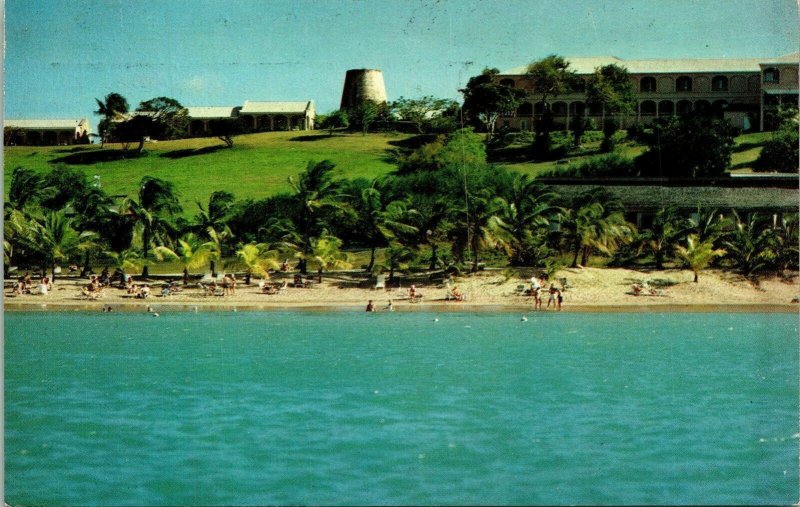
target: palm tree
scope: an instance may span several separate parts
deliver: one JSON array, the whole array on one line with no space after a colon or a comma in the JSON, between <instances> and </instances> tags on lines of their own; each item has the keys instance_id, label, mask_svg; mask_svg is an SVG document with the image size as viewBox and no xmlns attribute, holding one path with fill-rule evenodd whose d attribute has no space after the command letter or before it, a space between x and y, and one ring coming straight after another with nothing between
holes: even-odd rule
<instances>
[{"instance_id":1,"label":"palm tree","mask_svg":"<svg viewBox=\"0 0 800 507\"><path fill-rule=\"evenodd\" d=\"M581 207L564 210L562 225L566 230L568 242L571 242L574 255L571 266L575 268L581 255L581 265L586 265L592 252L596 250L607 255L611 254L622 245L631 242L635 233L635 227L625 220L620 203L609 198L604 192L594 192L580 197L576 202L586 202Z\"/></svg>"},{"instance_id":2,"label":"palm tree","mask_svg":"<svg viewBox=\"0 0 800 507\"><path fill-rule=\"evenodd\" d=\"M488 247L505 246L506 242L502 234L498 234L499 226L496 214L502 203L502 199L495 197L490 189L485 188L469 194L464 207L460 211L460 224L454 231L454 240L453 249L456 254L469 250L472 258L471 272L477 272L479 268L481 251Z\"/></svg>"},{"instance_id":3,"label":"palm tree","mask_svg":"<svg viewBox=\"0 0 800 507\"><path fill-rule=\"evenodd\" d=\"M453 226L450 217L455 212L450 200L439 196L429 196L414 194L411 198L411 208L416 211L411 220L417 232L416 245L426 244L430 247L431 255L429 270L434 270L439 263L438 246L446 240Z\"/></svg>"},{"instance_id":4,"label":"palm tree","mask_svg":"<svg viewBox=\"0 0 800 507\"><path fill-rule=\"evenodd\" d=\"M686 220L679 216L676 210L672 208L661 208L656 214L650 228L640 235L640 240L643 246L649 249L655 259L657 269L662 271L665 260L672 255L675 247L684 236L686 235L691 224L687 224Z\"/></svg>"},{"instance_id":5,"label":"palm tree","mask_svg":"<svg viewBox=\"0 0 800 507\"><path fill-rule=\"evenodd\" d=\"M118 268L124 275L127 272L138 272L144 267L144 260L138 250L133 248L129 248L119 252L109 251L104 253L112 260L112 267Z\"/></svg>"},{"instance_id":6,"label":"palm tree","mask_svg":"<svg viewBox=\"0 0 800 507\"><path fill-rule=\"evenodd\" d=\"M217 261L221 260L233 236L233 234L228 226L225 224L223 229L219 231L212 227L208 227L206 230L206 235L209 239L208 243L210 244L209 255L209 260L211 275L214 277L218 276L215 269Z\"/></svg>"},{"instance_id":7,"label":"palm tree","mask_svg":"<svg viewBox=\"0 0 800 507\"><path fill-rule=\"evenodd\" d=\"M694 282L698 283L699 272L707 267L715 257L720 257L726 254L724 249L713 249L713 241L701 241L697 235L692 234L687 237L687 243L686 247L680 245L676 246L676 253L694 273Z\"/></svg>"},{"instance_id":8,"label":"palm tree","mask_svg":"<svg viewBox=\"0 0 800 507\"><path fill-rule=\"evenodd\" d=\"M142 229L142 259L147 260L151 242L155 240L160 244L167 243L169 235L175 231L171 223L171 218L182 210L172 183L154 177L146 176L140 181L138 196L138 202L130 198L125 198L119 207L119 213L128 217ZM150 274L146 262L141 276L146 278Z\"/></svg>"},{"instance_id":9,"label":"palm tree","mask_svg":"<svg viewBox=\"0 0 800 507\"><path fill-rule=\"evenodd\" d=\"M744 275L748 276L769 266L773 259L771 244L773 240L774 232L771 228L767 226L757 213L753 213L743 222L734 210L735 227L728 237L723 243L727 252L727 256Z\"/></svg>"},{"instance_id":10,"label":"palm tree","mask_svg":"<svg viewBox=\"0 0 800 507\"><path fill-rule=\"evenodd\" d=\"M314 242L313 255L313 261L318 265L319 277L318 283L322 283L322 272L334 269L347 269L351 267L346 254L340 251L341 244L341 240L329 234L324 234Z\"/></svg>"},{"instance_id":11,"label":"palm tree","mask_svg":"<svg viewBox=\"0 0 800 507\"><path fill-rule=\"evenodd\" d=\"M543 244L546 238L546 230L549 226L551 218L560 212L560 208L555 207L550 204L557 194L544 191L539 184L530 179L527 175L517 175L512 183L509 197L498 201L499 206L495 222L499 236L503 237L512 265L532 265L541 260L541 255L547 251Z\"/></svg>"},{"instance_id":12,"label":"palm tree","mask_svg":"<svg viewBox=\"0 0 800 507\"><path fill-rule=\"evenodd\" d=\"M189 269L197 269L205 265L212 254L213 245L208 242L204 242L193 233L189 233L177 240L177 248L173 250L165 246L159 246L155 247L155 252L158 257L179 261L183 267L183 281L184 285L188 285L189 279Z\"/></svg>"},{"instance_id":13,"label":"palm tree","mask_svg":"<svg viewBox=\"0 0 800 507\"><path fill-rule=\"evenodd\" d=\"M47 267L51 269L52 279L55 280L56 268L59 262L67 261L71 256L87 248L96 235L89 231L79 233L73 228L70 220L63 211L53 211L44 215L41 220L32 222L34 247L41 255Z\"/></svg>"},{"instance_id":14,"label":"palm tree","mask_svg":"<svg viewBox=\"0 0 800 507\"><path fill-rule=\"evenodd\" d=\"M277 258L277 253L272 250L268 250L266 245L249 243L242 246L236 253L236 265L245 270L245 284L249 285L252 274L253 275L265 277L270 269L278 269L280 264Z\"/></svg>"},{"instance_id":15,"label":"palm tree","mask_svg":"<svg viewBox=\"0 0 800 507\"><path fill-rule=\"evenodd\" d=\"M94 113L103 117L98 126L101 142L101 149L111 133L113 121L123 119L129 110L129 106L127 100L120 94L113 92L105 96L104 100L96 99L98 109Z\"/></svg>"},{"instance_id":16,"label":"palm tree","mask_svg":"<svg viewBox=\"0 0 800 507\"><path fill-rule=\"evenodd\" d=\"M313 246L312 241L322 233L322 212L327 209L341 206L340 193L341 184L333 178L332 172L335 166L332 162L325 160L318 163L313 161L309 162L306 169L296 178L290 175L289 183L293 191L293 197L296 207L295 212L291 218L296 235L294 245L298 250L300 260L299 265L301 273L307 274L307 260L310 256Z\"/></svg>"}]
</instances>

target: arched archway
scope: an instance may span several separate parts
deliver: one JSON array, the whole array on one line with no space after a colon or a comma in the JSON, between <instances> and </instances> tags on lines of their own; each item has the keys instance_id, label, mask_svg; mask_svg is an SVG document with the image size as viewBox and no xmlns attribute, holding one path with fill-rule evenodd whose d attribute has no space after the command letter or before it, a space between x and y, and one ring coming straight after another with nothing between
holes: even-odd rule
<instances>
[{"instance_id":1,"label":"arched archway","mask_svg":"<svg viewBox=\"0 0 800 507\"><path fill-rule=\"evenodd\" d=\"M640 92L656 92L656 79L651 76L646 76L641 79L639 84L640 86Z\"/></svg>"},{"instance_id":2,"label":"arched archway","mask_svg":"<svg viewBox=\"0 0 800 507\"><path fill-rule=\"evenodd\" d=\"M724 91L728 91L729 87L729 82L726 76L719 75L712 78L712 91L719 92Z\"/></svg>"},{"instance_id":3,"label":"arched archway","mask_svg":"<svg viewBox=\"0 0 800 507\"><path fill-rule=\"evenodd\" d=\"M673 102L669 100L663 100L658 103L658 108L659 116L673 116L675 113L675 107Z\"/></svg>"},{"instance_id":4,"label":"arched archway","mask_svg":"<svg viewBox=\"0 0 800 507\"><path fill-rule=\"evenodd\" d=\"M692 112L692 103L687 100L679 100L676 105L676 111L678 115L686 115Z\"/></svg>"},{"instance_id":5,"label":"arched archway","mask_svg":"<svg viewBox=\"0 0 800 507\"><path fill-rule=\"evenodd\" d=\"M569 111L571 116L577 116L585 114L585 110L586 108L585 103L578 101L569 103Z\"/></svg>"},{"instance_id":6,"label":"arched archway","mask_svg":"<svg viewBox=\"0 0 800 507\"><path fill-rule=\"evenodd\" d=\"M675 84L675 92L691 92L693 83L692 78L688 76L681 76L676 79Z\"/></svg>"},{"instance_id":7,"label":"arched archway","mask_svg":"<svg viewBox=\"0 0 800 507\"><path fill-rule=\"evenodd\" d=\"M533 113L533 105L529 102L524 102L518 107L516 115L520 116L531 116Z\"/></svg>"},{"instance_id":8,"label":"arched archway","mask_svg":"<svg viewBox=\"0 0 800 507\"><path fill-rule=\"evenodd\" d=\"M42 144L42 140L41 135L38 131L27 131L25 135L25 145L38 146Z\"/></svg>"},{"instance_id":9,"label":"arched archway","mask_svg":"<svg viewBox=\"0 0 800 507\"><path fill-rule=\"evenodd\" d=\"M567 112L567 106L566 102L559 101L553 103L551 109L554 116L566 116Z\"/></svg>"}]
</instances>

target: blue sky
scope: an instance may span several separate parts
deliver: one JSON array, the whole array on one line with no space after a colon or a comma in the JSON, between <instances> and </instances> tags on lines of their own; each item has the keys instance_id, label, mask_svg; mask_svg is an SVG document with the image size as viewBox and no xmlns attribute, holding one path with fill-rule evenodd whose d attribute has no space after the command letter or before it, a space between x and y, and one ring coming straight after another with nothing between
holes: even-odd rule
<instances>
[{"instance_id":1,"label":"blue sky","mask_svg":"<svg viewBox=\"0 0 800 507\"><path fill-rule=\"evenodd\" d=\"M285 0L103 0L85 1L43 0L6 0L5 118L62 118L89 117L95 125L94 100L112 91L122 93L135 108L139 101L162 95L176 98L185 105L239 105L245 100L315 100L320 113L338 108L345 71L351 68L378 68L383 71L389 99L430 95L458 99L457 89L486 66L507 69L552 53L580 56L613 55L623 58L694 58L775 56L798 51L798 13L794 0L711 0L581 1L517 0L495 1L461 0L319 0L313 1Z\"/></svg>"}]
</instances>

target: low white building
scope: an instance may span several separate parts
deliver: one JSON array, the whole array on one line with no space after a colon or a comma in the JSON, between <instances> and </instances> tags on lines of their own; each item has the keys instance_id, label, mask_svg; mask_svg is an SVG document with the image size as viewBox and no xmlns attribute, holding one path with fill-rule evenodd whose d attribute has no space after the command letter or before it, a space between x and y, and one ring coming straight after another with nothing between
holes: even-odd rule
<instances>
[{"instance_id":1,"label":"low white building","mask_svg":"<svg viewBox=\"0 0 800 507\"><path fill-rule=\"evenodd\" d=\"M87 139L91 132L89 123L87 119L9 119L4 121L4 140L7 145L68 145L75 144Z\"/></svg>"}]
</instances>

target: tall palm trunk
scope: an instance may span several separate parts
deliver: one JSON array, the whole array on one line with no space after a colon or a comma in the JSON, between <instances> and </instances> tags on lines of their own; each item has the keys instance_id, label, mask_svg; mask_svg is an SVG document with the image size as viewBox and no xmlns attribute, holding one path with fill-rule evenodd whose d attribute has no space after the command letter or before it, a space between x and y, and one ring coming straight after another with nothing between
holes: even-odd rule
<instances>
[{"instance_id":1,"label":"tall palm trunk","mask_svg":"<svg viewBox=\"0 0 800 507\"><path fill-rule=\"evenodd\" d=\"M371 249L370 259L366 272L371 272L374 266L375 261L376 247L377 246L372 246Z\"/></svg>"},{"instance_id":2,"label":"tall palm trunk","mask_svg":"<svg viewBox=\"0 0 800 507\"><path fill-rule=\"evenodd\" d=\"M581 248L580 241L579 242L577 238L575 241L574 252L574 257L571 266L573 268L577 267L578 256L579 256Z\"/></svg>"},{"instance_id":3,"label":"tall palm trunk","mask_svg":"<svg viewBox=\"0 0 800 507\"><path fill-rule=\"evenodd\" d=\"M438 263L438 246L436 243L432 243L431 246L431 262L429 268L430 272L431 271L435 270Z\"/></svg>"}]
</instances>

